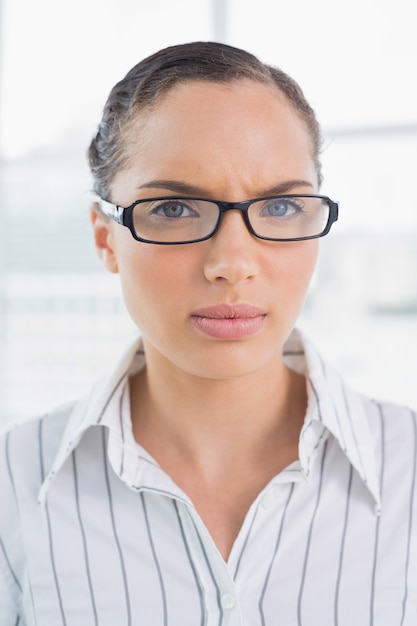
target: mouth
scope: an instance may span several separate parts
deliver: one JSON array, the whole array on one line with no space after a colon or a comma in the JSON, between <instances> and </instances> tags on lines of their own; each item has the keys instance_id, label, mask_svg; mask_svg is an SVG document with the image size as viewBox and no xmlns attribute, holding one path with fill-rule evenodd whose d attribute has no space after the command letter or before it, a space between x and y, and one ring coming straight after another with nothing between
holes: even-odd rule
<instances>
[{"instance_id":1,"label":"mouth","mask_svg":"<svg viewBox=\"0 0 417 626\"><path fill-rule=\"evenodd\" d=\"M251 336L260 330L264 324L266 317L266 313L262 308L247 304L222 304L209 307L201 308L195 311L191 315L191 322L197 329L206 335L216 338L226 340L232 340L241 339Z\"/></svg>"}]
</instances>

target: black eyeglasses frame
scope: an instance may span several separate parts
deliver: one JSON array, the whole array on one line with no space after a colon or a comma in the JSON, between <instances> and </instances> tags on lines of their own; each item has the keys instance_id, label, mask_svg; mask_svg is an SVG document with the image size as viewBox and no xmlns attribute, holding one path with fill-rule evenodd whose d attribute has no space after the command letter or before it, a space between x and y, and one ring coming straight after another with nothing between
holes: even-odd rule
<instances>
[{"instance_id":1,"label":"black eyeglasses frame","mask_svg":"<svg viewBox=\"0 0 417 626\"><path fill-rule=\"evenodd\" d=\"M199 197L185 196L164 196L148 198L137 200L127 207L116 205L99 197L98 202L102 213L119 224L128 228L135 240L156 245L180 245L205 241L213 237L220 228L224 214L231 210L238 210L242 212L245 224L251 234L257 238L264 240L276 242L291 242L308 240L320 238L328 234L334 222L338 221L339 204L327 196L318 194L279 194L238 202L228 202ZM179 199L212 202L218 206L219 214L217 221L212 231L206 236L197 239L186 241L174 241L164 242L145 239L136 234L133 223L133 210L137 205L145 202L165 200L177 200ZM251 204L264 200L280 199L281 198L317 198L326 202L329 208L329 215L327 223L322 232L316 235L293 238L282 238L278 239L262 236L256 233L251 224L248 215L248 211Z\"/></svg>"}]
</instances>

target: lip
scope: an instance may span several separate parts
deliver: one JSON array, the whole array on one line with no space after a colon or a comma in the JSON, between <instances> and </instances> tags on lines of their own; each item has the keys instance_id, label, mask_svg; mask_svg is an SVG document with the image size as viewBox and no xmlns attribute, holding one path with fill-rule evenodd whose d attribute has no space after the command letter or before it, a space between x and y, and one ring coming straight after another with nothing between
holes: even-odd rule
<instances>
[{"instance_id":1,"label":"lip","mask_svg":"<svg viewBox=\"0 0 417 626\"><path fill-rule=\"evenodd\" d=\"M191 315L191 322L196 328L205 334L215 338L227 340L240 339L253 335L261 329L266 319L266 312L262 309L256 306L244 303L239 304L223 304L201 308L194 311Z\"/></svg>"}]
</instances>

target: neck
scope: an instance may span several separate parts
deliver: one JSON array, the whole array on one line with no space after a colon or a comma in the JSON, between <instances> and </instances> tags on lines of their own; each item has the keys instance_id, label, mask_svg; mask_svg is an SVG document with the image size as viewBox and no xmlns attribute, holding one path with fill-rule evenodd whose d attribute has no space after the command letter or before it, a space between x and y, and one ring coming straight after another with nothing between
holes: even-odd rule
<instances>
[{"instance_id":1,"label":"neck","mask_svg":"<svg viewBox=\"0 0 417 626\"><path fill-rule=\"evenodd\" d=\"M159 354L147 349L147 367L131 380L132 421L135 438L155 459L161 467L190 498L222 555L226 561L251 504L271 479L298 457L298 440L306 408L305 378L287 369L278 355L269 365L249 375L221 380L198 378L168 367Z\"/></svg>"},{"instance_id":2,"label":"neck","mask_svg":"<svg viewBox=\"0 0 417 626\"><path fill-rule=\"evenodd\" d=\"M306 406L305 379L286 368L280 355L263 369L245 376L223 380L199 378L173 369L148 350L147 367L131 380L131 395L133 430L136 440L148 450L163 467L165 459L171 454L199 471L223 471L226 463L235 468L251 459L255 462L262 461L269 449L275 455L280 449L296 449Z\"/></svg>"}]
</instances>

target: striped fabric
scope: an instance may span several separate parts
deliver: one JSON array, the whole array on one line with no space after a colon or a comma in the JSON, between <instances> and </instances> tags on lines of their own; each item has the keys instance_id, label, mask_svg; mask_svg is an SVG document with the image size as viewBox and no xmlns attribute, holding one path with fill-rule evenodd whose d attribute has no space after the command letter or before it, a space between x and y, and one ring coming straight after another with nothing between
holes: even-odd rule
<instances>
[{"instance_id":1,"label":"striped fabric","mask_svg":"<svg viewBox=\"0 0 417 626\"><path fill-rule=\"evenodd\" d=\"M134 346L108 378L95 386L87 398L52 414L14 429L0 438L0 626L415 626L417 622L416 416L412 411L362 397L347 388L337 373L325 364L308 341L296 330L284 348L288 365L307 375L309 404L301 436L299 460L277 475L252 503L227 563L223 560L189 498L166 475L147 452L134 441L130 423L128 375L144 365L140 343Z\"/></svg>"}]
</instances>

